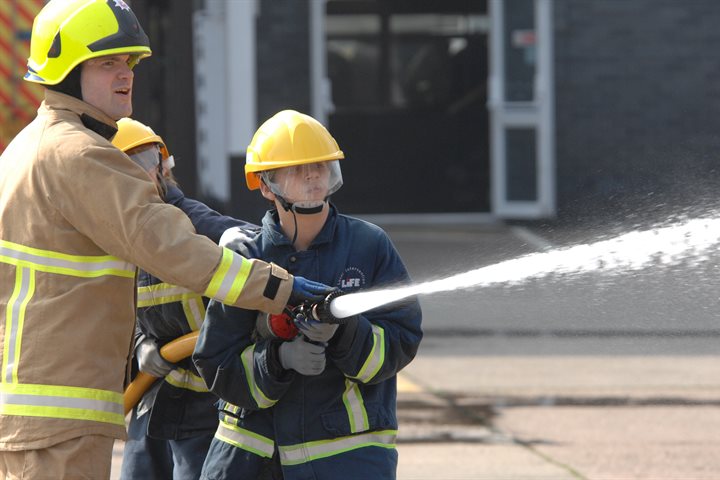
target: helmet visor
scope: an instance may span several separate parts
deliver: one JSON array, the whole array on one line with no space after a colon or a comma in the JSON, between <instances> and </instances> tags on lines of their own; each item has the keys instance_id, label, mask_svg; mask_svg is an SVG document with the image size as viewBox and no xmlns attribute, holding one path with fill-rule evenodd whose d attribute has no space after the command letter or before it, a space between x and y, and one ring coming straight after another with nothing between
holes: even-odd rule
<instances>
[{"instance_id":1,"label":"helmet visor","mask_svg":"<svg viewBox=\"0 0 720 480\"><path fill-rule=\"evenodd\" d=\"M300 207L311 208L322 204L325 200L342 186L342 177L339 160L331 160L287 167L260 172L264 182L274 194L282 197L287 201Z\"/></svg>"},{"instance_id":2,"label":"helmet visor","mask_svg":"<svg viewBox=\"0 0 720 480\"><path fill-rule=\"evenodd\" d=\"M157 144L152 144L140 150L136 150L130 153L129 156L135 163L142 167L145 171L149 172L159 165L162 155L160 148Z\"/></svg>"}]
</instances>

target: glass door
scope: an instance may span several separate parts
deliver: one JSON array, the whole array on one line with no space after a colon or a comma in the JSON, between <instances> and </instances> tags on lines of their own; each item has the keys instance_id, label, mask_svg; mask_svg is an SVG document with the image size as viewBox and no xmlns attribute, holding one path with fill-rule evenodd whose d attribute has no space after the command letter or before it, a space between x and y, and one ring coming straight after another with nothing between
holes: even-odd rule
<instances>
[{"instance_id":1,"label":"glass door","mask_svg":"<svg viewBox=\"0 0 720 480\"><path fill-rule=\"evenodd\" d=\"M492 212L499 217L533 219L555 216L555 182L553 88L552 0L491 0L490 7L491 22L489 107L491 124Z\"/></svg>"},{"instance_id":2,"label":"glass door","mask_svg":"<svg viewBox=\"0 0 720 480\"><path fill-rule=\"evenodd\" d=\"M334 198L345 212L356 214L473 214L490 212L489 114L487 108L488 50L489 20L485 1L449 0L418 1L394 0L329 0L327 4L326 27L327 67L332 108L328 116L329 127L348 159L342 166L347 182ZM369 184L383 195L367 195Z\"/></svg>"}]
</instances>

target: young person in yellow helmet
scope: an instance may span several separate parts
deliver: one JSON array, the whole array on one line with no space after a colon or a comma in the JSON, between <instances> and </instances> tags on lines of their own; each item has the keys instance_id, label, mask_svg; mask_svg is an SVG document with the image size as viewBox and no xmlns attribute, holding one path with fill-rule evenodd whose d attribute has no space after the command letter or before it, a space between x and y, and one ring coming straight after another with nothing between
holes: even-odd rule
<instances>
[{"instance_id":1,"label":"young person in yellow helmet","mask_svg":"<svg viewBox=\"0 0 720 480\"><path fill-rule=\"evenodd\" d=\"M192 359L208 387L220 397L220 422L203 467L202 479L254 479L258 478L379 480L396 478L397 457L396 374L413 359L421 340L421 310L415 298L340 321L327 312L319 320L294 321L299 336L278 327L277 318L211 301ZM387 235L377 226L339 213L328 197L342 186L340 159L345 157L330 133L312 117L287 109L267 120L256 132L247 151L246 178L248 187L259 192L274 205L263 218L261 234L251 244L240 234L237 242L230 229L220 242L248 254L277 263L292 271L348 292L405 283L410 279L401 259Z\"/></svg>"},{"instance_id":2,"label":"young person in yellow helmet","mask_svg":"<svg viewBox=\"0 0 720 480\"><path fill-rule=\"evenodd\" d=\"M129 156L136 164L143 168L156 186L159 195L165 199L168 189L168 184L177 185L172 171L175 165L174 158L169 152L162 138L154 132L152 128L132 118L127 117L117 120L117 132L112 139L112 144Z\"/></svg>"},{"instance_id":3,"label":"young person in yellow helmet","mask_svg":"<svg viewBox=\"0 0 720 480\"><path fill-rule=\"evenodd\" d=\"M163 281L142 269L138 275L138 304L134 354L138 370L160 378L142 397L131 413L128 428L128 438L124 445L121 478L131 480L168 478L194 480L198 478L211 440L218 424L215 395L209 392L189 358L173 365L164 360L160 354L160 348L168 342L198 329L203 321L208 298ZM182 210L190 219L198 234L203 235L218 243L223 232L230 228L236 228L235 232L253 236L258 230L257 226L231 217L222 215L196 200L185 197L172 176L174 158L169 152L163 139L148 126L134 119L124 118L117 121L118 131L112 142L147 172L164 200Z\"/></svg>"},{"instance_id":4,"label":"young person in yellow helmet","mask_svg":"<svg viewBox=\"0 0 720 480\"><path fill-rule=\"evenodd\" d=\"M190 221L180 210L163 202L145 172L109 142L117 130L115 121L132 113L133 65L151 54L148 38L124 0L50 0L34 19L26 80L44 85L47 93L35 119L13 139L0 158L0 349L0 478L109 478L114 438L125 438L122 392L135 322L135 288L136 265L166 281L235 305L280 312L291 298L321 298L328 288L288 274L284 269L258 260L249 260L196 234Z\"/></svg>"}]
</instances>

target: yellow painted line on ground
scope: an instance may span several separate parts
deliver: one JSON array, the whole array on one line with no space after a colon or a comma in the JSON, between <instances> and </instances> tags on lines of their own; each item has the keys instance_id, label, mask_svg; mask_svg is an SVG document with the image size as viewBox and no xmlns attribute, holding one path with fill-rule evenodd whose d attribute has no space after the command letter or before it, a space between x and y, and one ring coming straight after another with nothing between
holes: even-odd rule
<instances>
[{"instance_id":1,"label":"yellow painted line on ground","mask_svg":"<svg viewBox=\"0 0 720 480\"><path fill-rule=\"evenodd\" d=\"M421 387L407 378L406 376L401 373L397 374L397 386L398 392L415 393L423 391L422 387Z\"/></svg>"}]
</instances>

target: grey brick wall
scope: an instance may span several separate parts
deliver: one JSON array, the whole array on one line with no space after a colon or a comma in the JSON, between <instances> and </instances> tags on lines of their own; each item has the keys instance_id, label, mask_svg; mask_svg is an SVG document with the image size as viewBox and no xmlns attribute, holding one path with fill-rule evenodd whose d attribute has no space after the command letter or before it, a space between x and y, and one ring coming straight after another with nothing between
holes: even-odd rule
<instances>
[{"instance_id":1,"label":"grey brick wall","mask_svg":"<svg viewBox=\"0 0 720 480\"><path fill-rule=\"evenodd\" d=\"M630 214L644 208L662 212L680 207L714 204L720 176L720 1L710 0L555 0L555 56L558 206L560 216Z\"/></svg>"},{"instance_id":2,"label":"grey brick wall","mask_svg":"<svg viewBox=\"0 0 720 480\"><path fill-rule=\"evenodd\" d=\"M261 0L257 28L258 118L260 123L278 111L290 108L306 113L310 112L310 44L309 21L309 0Z\"/></svg>"},{"instance_id":3,"label":"grey brick wall","mask_svg":"<svg viewBox=\"0 0 720 480\"><path fill-rule=\"evenodd\" d=\"M257 112L258 126L277 112L284 109L293 109L306 113L310 113L310 57L309 4L308 0L260 0L258 4L259 12L257 19ZM258 223L269 204L261 196L258 191L248 191L245 185L244 169L245 157L232 157L231 164L232 199L228 211L233 215Z\"/></svg>"},{"instance_id":4,"label":"grey brick wall","mask_svg":"<svg viewBox=\"0 0 720 480\"><path fill-rule=\"evenodd\" d=\"M186 194L192 197L196 192L196 165L194 80L194 68L192 50L192 3L163 0L145 2L136 0L131 6L150 39L153 55L139 64L135 71L133 94L133 117L149 125L162 136L176 160L174 172Z\"/></svg>"}]
</instances>

